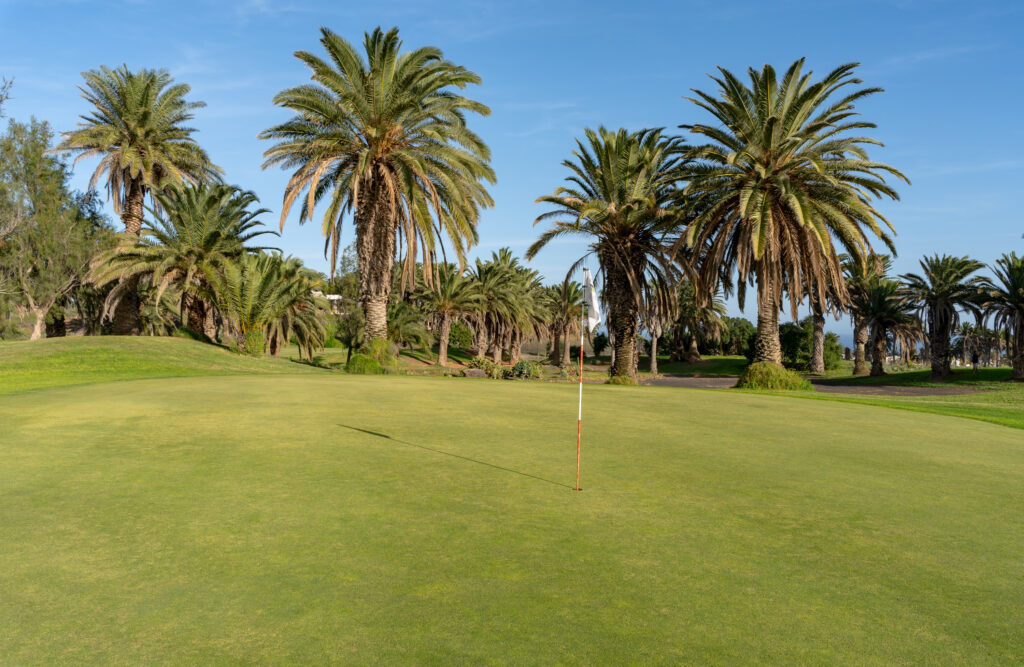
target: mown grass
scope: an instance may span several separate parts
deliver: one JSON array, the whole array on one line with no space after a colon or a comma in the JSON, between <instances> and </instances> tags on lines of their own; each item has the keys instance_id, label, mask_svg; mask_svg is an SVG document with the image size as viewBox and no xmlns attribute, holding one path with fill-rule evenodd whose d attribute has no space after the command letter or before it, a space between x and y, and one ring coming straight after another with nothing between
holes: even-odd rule
<instances>
[{"instance_id":1,"label":"mown grass","mask_svg":"<svg viewBox=\"0 0 1024 667\"><path fill-rule=\"evenodd\" d=\"M146 378L249 373L272 373L313 372L308 368L292 363L285 359L254 359L211 345L201 344L186 338L156 338L103 336L58 338L35 341L0 342L0 395L50 387Z\"/></svg>"},{"instance_id":2,"label":"mown grass","mask_svg":"<svg viewBox=\"0 0 1024 667\"><path fill-rule=\"evenodd\" d=\"M569 385L399 376L358 377L288 366L291 374L169 378L11 392L0 401L0 653L10 663L299 662L723 663L1018 664L1024 659L1024 579L1019 574L1024 541L1024 442L1019 431L981 422L836 402L810 401L738 392L594 386L585 388L583 492L574 492L576 388Z\"/></svg>"}]
</instances>

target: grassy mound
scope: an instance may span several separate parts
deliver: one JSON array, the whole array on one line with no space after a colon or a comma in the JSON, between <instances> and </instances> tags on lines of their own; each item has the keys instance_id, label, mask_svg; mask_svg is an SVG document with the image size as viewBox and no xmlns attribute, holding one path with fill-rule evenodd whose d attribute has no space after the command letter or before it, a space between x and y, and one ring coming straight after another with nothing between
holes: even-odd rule
<instances>
[{"instance_id":1,"label":"grassy mound","mask_svg":"<svg viewBox=\"0 0 1024 667\"><path fill-rule=\"evenodd\" d=\"M73 337L28 341L0 342L0 395L19 393L31 389L149 378L250 373L315 372L309 368L282 359L245 357L216 346L180 337L169 338L104 336L100 337Z\"/></svg>"},{"instance_id":2,"label":"grassy mound","mask_svg":"<svg viewBox=\"0 0 1024 667\"><path fill-rule=\"evenodd\" d=\"M747 367L737 383L736 388L763 390L790 391L812 391L811 383L796 373L769 362L758 362Z\"/></svg>"},{"instance_id":3,"label":"grassy mound","mask_svg":"<svg viewBox=\"0 0 1024 667\"><path fill-rule=\"evenodd\" d=\"M14 663L416 662L623 663L629 662L894 664L907 663L1018 664L1023 651L1020 556L1024 548L1024 452L1019 431L973 421L847 404L736 392L586 386L582 491L574 494L576 386L553 383L486 383L396 376L381 379L305 370L292 363L295 374L178 378L39 391L0 399L0 624L4 659Z\"/></svg>"}]
</instances>

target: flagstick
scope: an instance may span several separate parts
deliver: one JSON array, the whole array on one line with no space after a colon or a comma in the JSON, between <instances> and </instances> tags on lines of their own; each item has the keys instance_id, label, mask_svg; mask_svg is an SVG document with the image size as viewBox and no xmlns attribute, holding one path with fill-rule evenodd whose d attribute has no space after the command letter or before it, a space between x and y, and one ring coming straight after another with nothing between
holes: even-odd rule
<instances>
[{"instance_id":1,"label":"flagstick","mask_svg":"<svg viewBox=\"0 0 1024 667\"><path fill-rule=\"evenodd\" d=\"M584 317L580 324L580 347L579 370L579 395L578 418L577 462L576 479L576 491L580 491L579 481L580 473L581 435L582 409L583 361L583 346L584 342L583 329L586 318L586 304L584 303L583 307Z\"/></svg>"}]
</instances>

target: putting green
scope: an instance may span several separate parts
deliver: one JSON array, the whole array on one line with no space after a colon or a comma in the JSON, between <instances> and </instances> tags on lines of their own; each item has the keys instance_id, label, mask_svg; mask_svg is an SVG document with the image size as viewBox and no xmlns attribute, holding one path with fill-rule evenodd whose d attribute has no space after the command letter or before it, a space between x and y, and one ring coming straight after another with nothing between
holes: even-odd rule
<instances>
[{"instance_id":1,"label":"putting green","mask_svg":"<svg viewBox=\"0 0 1024 667\"><path fill-rule=\"evenodd\" d=\"M11 663L285 662L621 662L1018 663L1024 660L1024 436L1017 430L969 420L856 405L727 392L586 386L582 493L574 493L576 387L568 385L480 380L306 373L160 379L39 390L0 399L0 654Z\"/></svg>"}]
</instances>

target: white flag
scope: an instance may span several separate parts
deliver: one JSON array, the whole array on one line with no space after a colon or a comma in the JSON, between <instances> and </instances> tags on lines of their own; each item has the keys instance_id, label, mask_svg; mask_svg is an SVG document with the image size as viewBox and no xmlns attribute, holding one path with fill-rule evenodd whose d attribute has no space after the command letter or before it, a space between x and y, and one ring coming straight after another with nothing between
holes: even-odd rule
<instances>
[{"instance_id":1,"label":"white flag","mask_svg":"<svg viewBox=\"0 0 1024 667\"><path fill-rule=\"evenodd\" d=\"M587 313L586 322L589 332L592 334L602 321L601 314L596 291L589 269L584 268L584 298L587 308Z\"/></svg>"}]
</instances>

